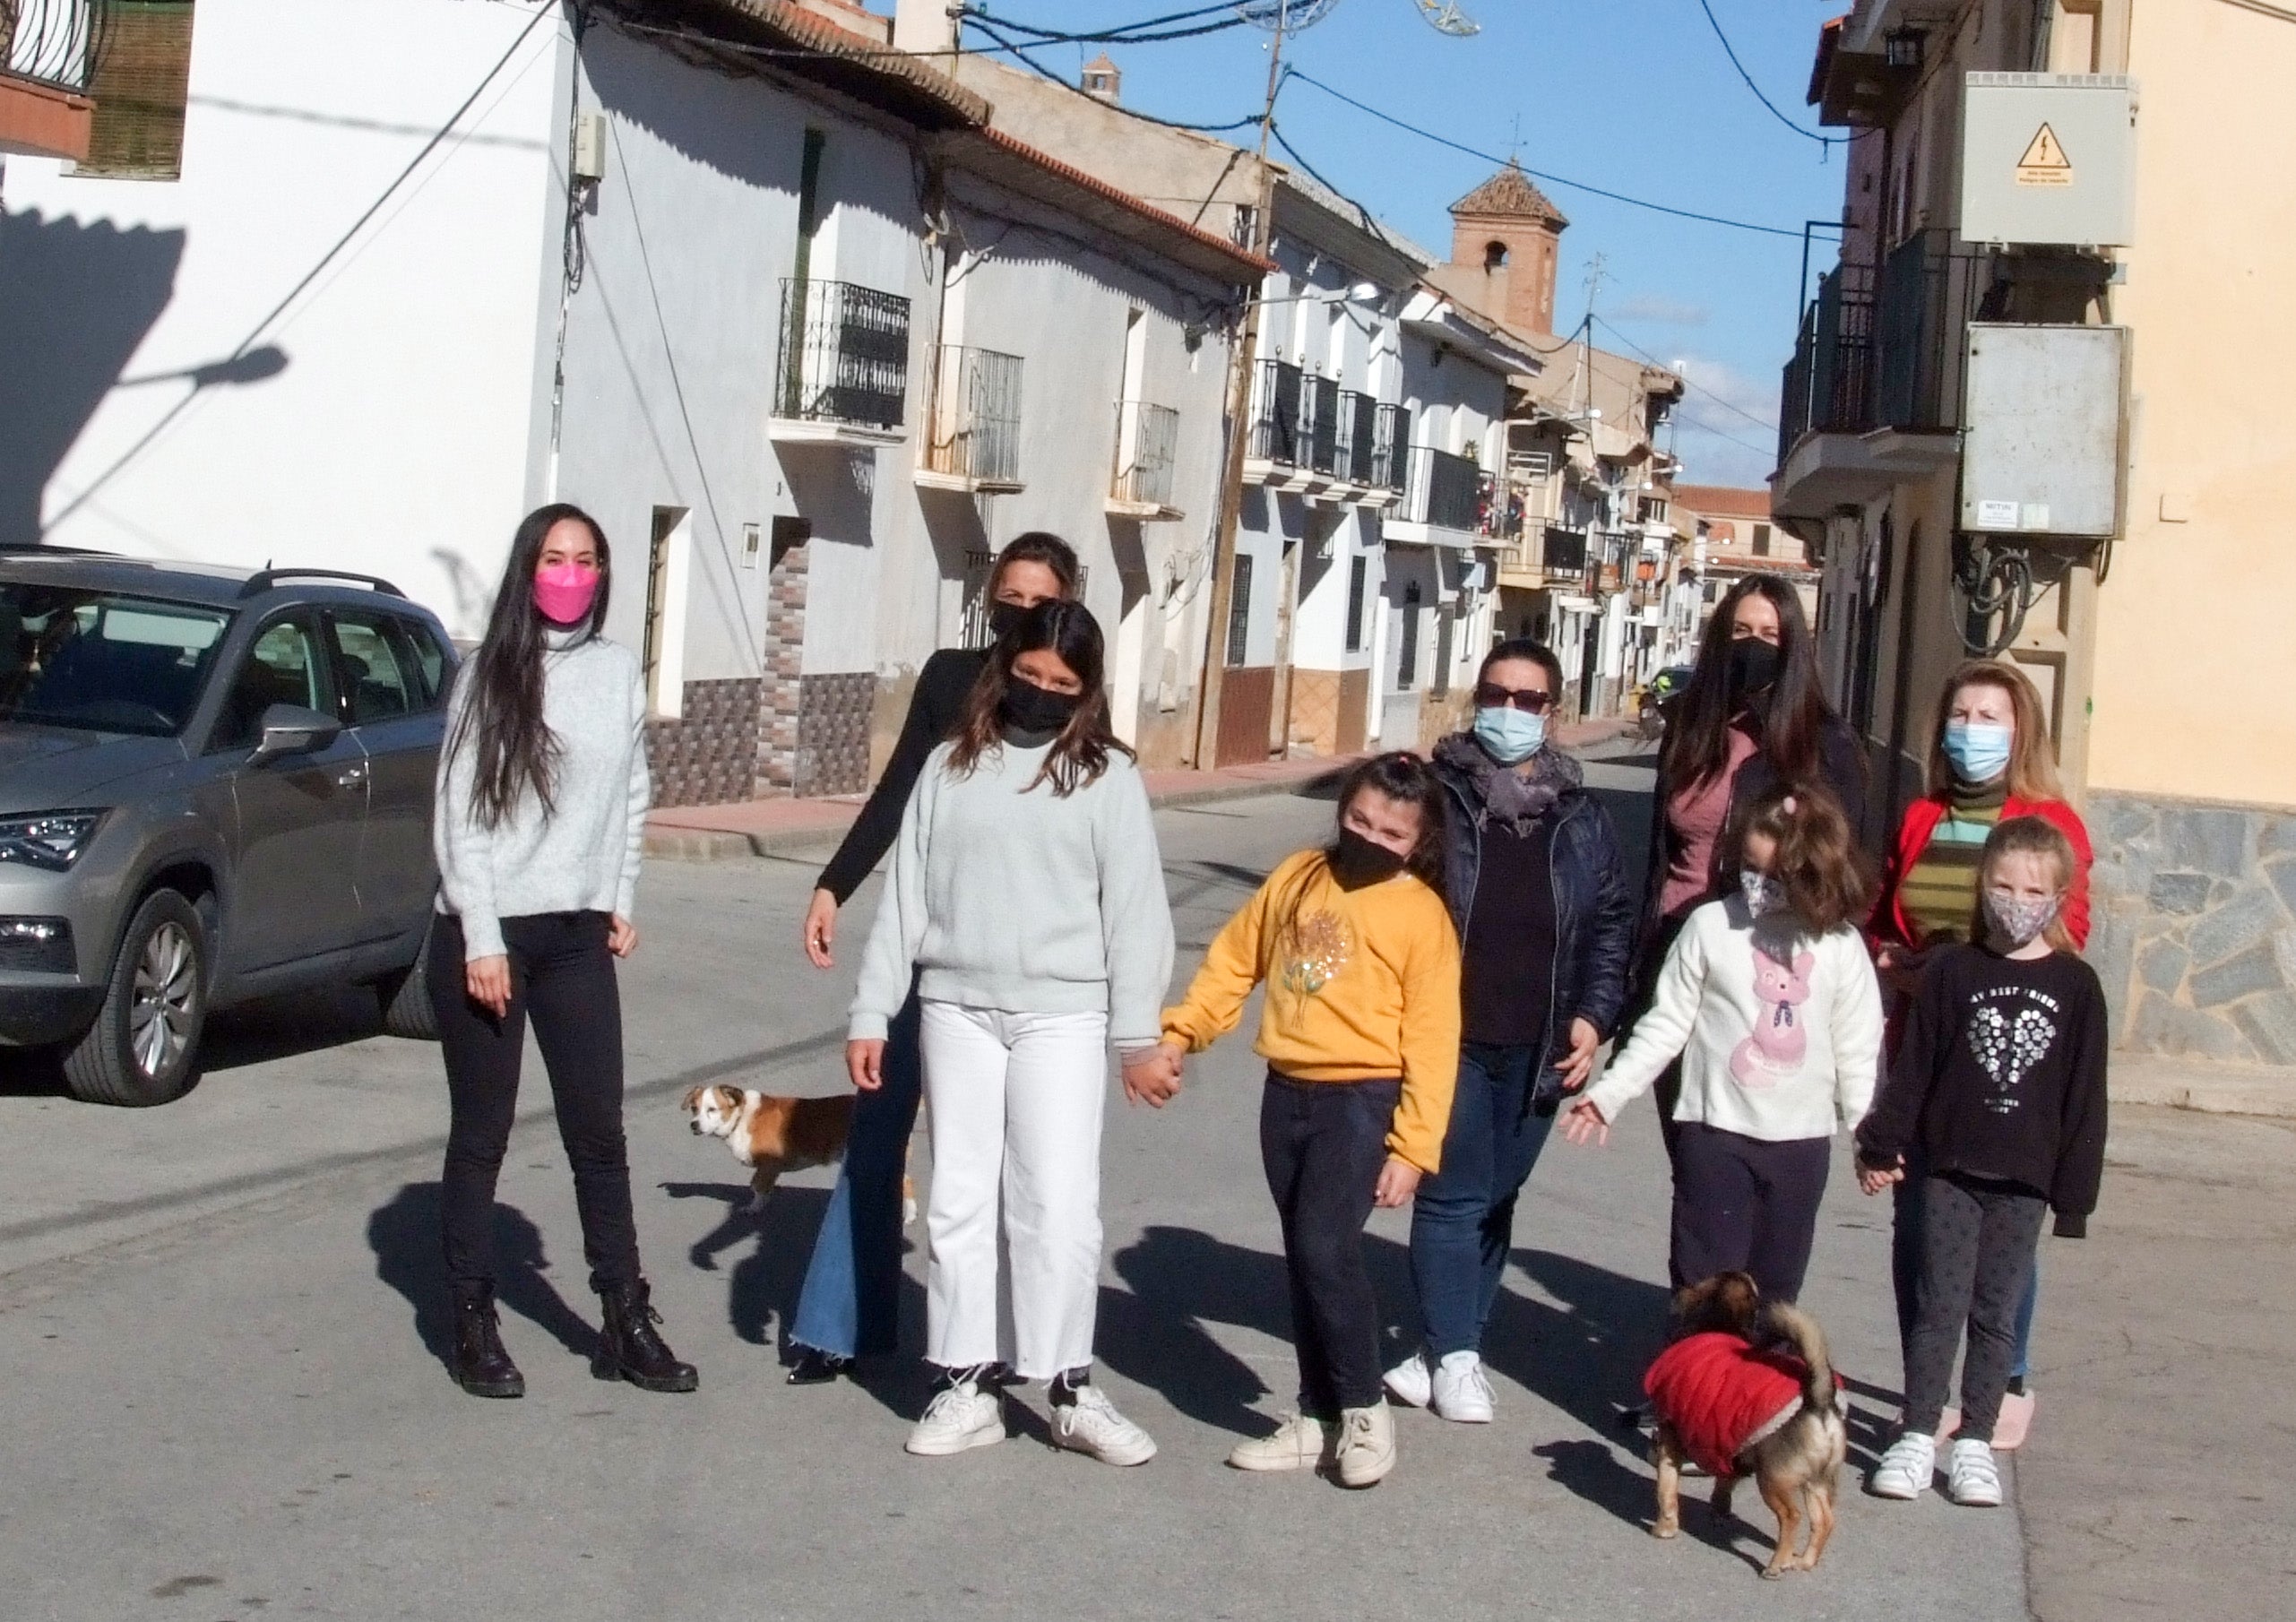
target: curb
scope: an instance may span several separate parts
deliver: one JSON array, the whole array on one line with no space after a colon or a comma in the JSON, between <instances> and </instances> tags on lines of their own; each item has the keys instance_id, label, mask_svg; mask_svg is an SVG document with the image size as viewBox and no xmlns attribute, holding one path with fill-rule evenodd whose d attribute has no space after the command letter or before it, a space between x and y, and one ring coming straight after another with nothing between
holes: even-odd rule
<instances>
[{"instance_id":1,"label":"curb","mask_svg":"<svg viewBox=\"0 0 2296 1622\"><path fill-rule=\"evenodd\" d=\"M2206 1113L2296 1119L2296 1069L2277 1069L2206 1061L2178 1060L2159 1056L2115 1051L2109 1059L2108 1095L2110 1102L2153 1106Z\"/></svg>"}]
</instances>

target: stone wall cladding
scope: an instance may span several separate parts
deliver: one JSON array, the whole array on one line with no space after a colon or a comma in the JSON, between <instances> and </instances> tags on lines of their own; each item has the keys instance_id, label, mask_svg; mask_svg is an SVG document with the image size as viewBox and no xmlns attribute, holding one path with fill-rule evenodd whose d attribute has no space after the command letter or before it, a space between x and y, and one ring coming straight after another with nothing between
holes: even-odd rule
<instances>
[{"instance_id":1,"label":"stone wall cladding","mask_svg":"<svg viewBox=\"0 0 2296 1622\"><path fill-rule=\"evenodd\" d=\"M790 547L773 565L768 585L765 623L765 667L755 755L755 795L762 798L798 794L803 651L810 542Z\"/></svg>"},{"instance_id":2,"label":"stone wall cladding","mask_svg":"<svg viewBox=\"0 0 2296 1622\"><path fill-rule=\"evenodd\" d=\"M2096 852L2093 883L2097 905L2089 954L2111 1001L2117 1045L2139 1051L2268 1066L2296 1066L2296 809L2101 792L2091 795L2088 821Z\"/></svg>"},{"instance_id":3,"label":"stone wall cladding","mask_svg":"<svg viewBox=\"0 0 2296 1622\"><path fill-rule=\"evenodd\" d=\"M865 792L871 782L871 730L878 683L873 671L803 676L798 683L799 696L792 787L798 796L824 796Z\"/></svg>"},{"instance_id":4,"label":"stone wall cladding","mask_svg":"<svg viewBox=\"0 0 2296 1622\"><path fill-rule=\"evenodd\" d=\"M754 791L761 682L754 677L688 682L683 687L681 718L649 720L644 732L655 805L667 807L719 804L748 799Z\"/></svg>"}]
</instances>

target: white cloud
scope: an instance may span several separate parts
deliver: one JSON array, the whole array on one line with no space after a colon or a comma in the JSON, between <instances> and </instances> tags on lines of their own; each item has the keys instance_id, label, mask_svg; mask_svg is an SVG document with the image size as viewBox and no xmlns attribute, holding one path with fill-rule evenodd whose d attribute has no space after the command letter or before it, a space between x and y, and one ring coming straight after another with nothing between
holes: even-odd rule
<instances>
[{"instance_id":1,"label":"white cloud","mask_svg":"<svg viewBox=\"0 0 2296 1622\"><path fill-rule=\"evenodd\" d=\"M1674 414L1677 454L1682 459L1687 480L1757 487L1774 470L1778 398L1776 379L1743 373L1723 362L1696 356L1677 356L1667 364L1685 378L1687 389Z\"/></svg>"},{"instance_id":2,"label":"white cloud","mask_svg":"<svg viewBox=\"0 0 2296 1622\"><path fill-rule=\"evenodd\" d=\"M1682 326L1705 326L1711 319L1712 312L1707 306L1675 301L1660 295L1637 295L1626 300L1606 314L1618 320Z\"/></svg>"}]
</instances>

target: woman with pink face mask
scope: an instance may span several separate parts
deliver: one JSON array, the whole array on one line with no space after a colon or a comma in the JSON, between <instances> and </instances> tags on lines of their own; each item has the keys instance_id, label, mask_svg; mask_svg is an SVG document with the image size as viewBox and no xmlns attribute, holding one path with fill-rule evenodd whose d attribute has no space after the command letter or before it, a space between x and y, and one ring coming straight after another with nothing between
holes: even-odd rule
<instances>
[{"instance_id":1,"label":"woman with pink face mask","mask_svg":"<svg viewBox=\"0 0 2296 1622\"><path fill-rule=\"evenodd\" d=\"M513 1123L526 1026L531 1020L573 1174L591 1284L603 1301L603 1328L592 1373L660 1392L693 1391L697 1376L662 1343L638 1258L622 1116L622 1036L615 960L634 952L634 899L651 788L643 740L647 704L639 659L603 636L611 559L603 531L580 508L555 503L528 515L517 531L484 642L456 679L436 787L433 836L442 884L427 970L448 1080L452 1115L442 1186L444 1249L454 1307L453 1378L475 1396L520 1397L524 1382L499 1337L491 1241L495 1186Z\"/></svg>"}]
</instances>

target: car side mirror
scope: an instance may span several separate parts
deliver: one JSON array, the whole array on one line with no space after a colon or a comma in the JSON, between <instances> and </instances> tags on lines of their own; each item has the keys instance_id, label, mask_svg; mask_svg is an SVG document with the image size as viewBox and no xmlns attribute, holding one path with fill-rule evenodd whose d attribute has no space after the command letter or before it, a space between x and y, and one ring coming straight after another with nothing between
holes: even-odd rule
<instances>
[{"instance_id":1,"label":"car side mirror","mask_svg":"<svg viewBox=\"0 0 2296 1622\"><path fill-rule=\"evenodd\" d=\"M261 720L261 740L249 756L249 765L260 765L277 758L315 752L332 745L343 729L337 719L301 706L277 703L265 708Z\"/></svg>"}]
</instances>

